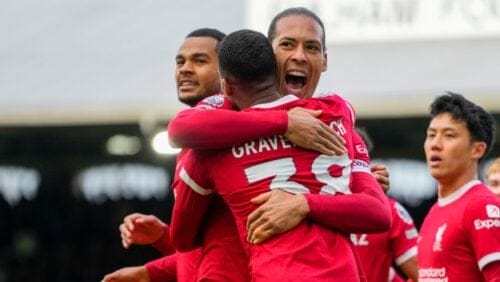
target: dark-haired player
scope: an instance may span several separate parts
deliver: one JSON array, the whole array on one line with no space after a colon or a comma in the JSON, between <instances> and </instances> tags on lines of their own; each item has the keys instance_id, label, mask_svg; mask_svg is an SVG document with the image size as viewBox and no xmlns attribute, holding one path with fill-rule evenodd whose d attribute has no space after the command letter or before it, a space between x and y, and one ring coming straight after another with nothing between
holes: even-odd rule
<instances>
[{"instance_id":1,"label":"dark-haired player","mask_svg":"<svg viewBox=\"0 0 500 282\"><path fill-rule=\"evenodd\" d=\"M356 209L370 208L380 230L387 230L390 225L390 215L385 196L367 167L352 161L354 151L352 137L354 130L354 114L350 105L338 95L332 94L316 99L302 100L293 95L281 96L277 86L276 63L272 47L263 34L248 30L242 30L229 34L219 46L219 67L224 93L237 108L265 115L272 110L287 110L297 106L321 111L320 119L346 140L347 154L331 156L299 148L280 135L261 138L220 150L192 150L185 156L179 176L182 181L177 182L177 199L174 205L171 228L172 241L179 250L190 250L195 235L203 220L203 212L213 198L214 191L224 199L235 217L240 236L249 257L249 264L253 281L333 281L359 281L361 276L354 251L347 235L328 228L330 220L320 223L302 219L295 228L261 244L252 244L246 241L248 233L246 227L247 217L256 207L250 200L261 193L279 188L289 193L305 195L303 199L321 196L330 200L323 208L327 215L330 208L334 209L340 198L352 198L357 204L345 208ZM361 190L375 191L372 199L362 194L351 194L351 184ZM310 213L304 209L303 214Z\"/></svg>"},{"instance_id":2,"label":"dark-haired player","mask_svg":"<svg viewBox=\"0 0 500 282\"><path fill-rule=\"evenodd\" d=\"M491 150L494 142L495 130L494 118L482 108L466 99L461 94L447 93L436 98L430 106L431 119L428 127L424 147L428 169L431 175L438 182L438 200L428 213L421 227L418 246L419 281L500 281L500 202L486 186L478 180L478 170L479 162L484 159Z\"/></svg>"}]
</instances>

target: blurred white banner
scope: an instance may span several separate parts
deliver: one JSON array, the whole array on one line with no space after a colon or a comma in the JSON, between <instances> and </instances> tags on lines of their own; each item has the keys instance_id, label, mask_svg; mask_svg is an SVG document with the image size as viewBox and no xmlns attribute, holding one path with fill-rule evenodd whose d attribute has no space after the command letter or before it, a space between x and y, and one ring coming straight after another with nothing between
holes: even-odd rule
<instances>
[{"instance_id":1,"label":"blurred white banner","mask_svg":"<svg viewBox=\"0 0 500 282\"><path fill-rule=\"evenodd\" d=\"M500 0L306 0L247 0L246 19L246 27L267 33L267 28L273 16L285 9L291 7L301 6L311 9L323 20L327 34L327 43L332 44L373 41L414 40L427 40L432 39L500 37Z\"/></svg>"}]
</instances>

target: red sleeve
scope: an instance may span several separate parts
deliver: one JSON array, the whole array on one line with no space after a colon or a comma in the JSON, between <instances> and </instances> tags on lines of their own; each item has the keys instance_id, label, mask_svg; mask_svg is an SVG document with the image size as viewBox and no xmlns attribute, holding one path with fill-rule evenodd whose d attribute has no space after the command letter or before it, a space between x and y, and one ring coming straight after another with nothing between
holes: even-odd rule
<instances>
[{"instance_id":1,"label":"red sleeve","mask_svg":"<svg viewBox=\"0 0 500 282\"><path fill-rule=\"evenodd\" d=\"M184 158L183 165L179 174L179 180L174 188L176 197L175 198L170 228L170 234L172 242L176 250L183 252L190 251L200 246L199 238L200 230L204 216L207 212L212 197L209 196L214 192L210 189L206 189L201 186L202 182L197 180L203 175L197 172L203 172L203 162L196 161L195 156L191 151Z\"/></svg>"},{"instance_id":2,"label":"red sleeve","mask_svg":"<svg viewBox=\"0 0 500 282\"><path fill-rule=\"evenodd\" d=\"M360 172L352 174L351 190L354 194L337 195L304 194L308 202L310 209L309 217L315 221L337 230L348 233L374 233L385 232L390 228L392 220L390 206L386 196L374 177L370 173Z\"/></svg>"},{"instance_id":3,"label":"red sleeve","mask_svg":"<svg viewBox=\"0 0 500 282\"><path fill-rule=\"evenodd\" d=\"M500 282L500 261L496 261L494 262L489 264L482 270L483 276L487 282Z\"/></svg>"},{"instance_id":4,"label":"red sleeve","mask_svg":"<svg viewBox=\"0 0 500 282\"><path fill-rule=\"evenodd\" d=\"M157 259L147 263L145 265L151 282L172 281L176 281L176 259L177 255L175 252L174 254Z\"/></svg>"},{"instance_id":5,"label":"red sleeve","mask_svg":"<svg viewBox=\"0 0 500 282\"><path fill-rule=\"evenodd\" d=\"M212 149L229 147L244 142L262 137L276 135L285 133L288 125L288 117L287 112L283 110L267 111L265 115L258 112L239 112L228 110L219 110L200 108L190 108L180 112L169 122L168 127L169 140L173 146L187 148Z\"/></svg>"},{"instance_id":6,"label":"red sleeve","mask_svg":"<svg viewBox=\"0 0 500 282\"><path fill-rule=\"evenodd\" d=\"M393 259L396 265L399 266L417 255L417 244L418 232L414 225L413 219L406 209L400 204L393 199L389 199L393 216L393 220L391 228L389 232Z\"/></svg>"},{"instance_id":7,"label":"red sleeve","mask_svg":"<svg viewBox=\"0 0 500 282\"><path fill-rule=\"evenodd\" d=\"M172 244L170 237L170 229L168 225L166 225L164 231L164 232L161 238L152 244L152 246L164 255L169 255L175 252L175 248Z\"/></svg>"},{"instance_id":8,"label":"red sleeve","mask_svg":"<svg viewBox=\"0 0 500 282\"><path fill-rule=\"evenodd\" d=\"M367 147L360 135L358 134L357 130L352 130L352 139L354 151L354 158L353 158L355 162L360 162L368 164L366 165L370 164L370 159Z\"/></svg>"}]
</instances>

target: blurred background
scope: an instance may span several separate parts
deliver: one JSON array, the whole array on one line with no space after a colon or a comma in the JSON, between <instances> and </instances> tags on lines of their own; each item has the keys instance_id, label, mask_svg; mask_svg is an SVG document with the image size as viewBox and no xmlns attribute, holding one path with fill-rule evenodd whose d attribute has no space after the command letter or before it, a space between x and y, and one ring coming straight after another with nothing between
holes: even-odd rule
<instances>
[{"instance_id":1,"label":"blurred background","mask_svg":"<svg viewBox=\"0 0 500 282\"><path fill-rule=\"evenodd\" d=\"M391 195L407 207L419 227L431 204L435 201L435 183L427 173L422 146L428 121L427 108L434 97L446 91L458 92L486 108L500 121L500 0L341 0L307 1L263 0L162 1L156 0L134 1L127 0L49 1L2 1L0 12L0 194L0 281L99 281L107 273L124 266L139 265L160 255L150 247L134 247L126 251L121 247L118 229L123 217L131 212L152 213L169 223L173 199L169 189L176 155L167 151L164 132L170 118L185 106L177 101L174 79L174 59L178 47L187 33L199 27L213 27L228 33L237 29L250 28L265 32L272 17L286 7L307 6L318 14L325 23L328 54L328 71L322 75L318 91L334 90L348 99L357 108L358 125L366 129L374 141L373 162L387 164L391 173ZM498 142L491 157L500 155Z\"/></svg>"}]
</instances>

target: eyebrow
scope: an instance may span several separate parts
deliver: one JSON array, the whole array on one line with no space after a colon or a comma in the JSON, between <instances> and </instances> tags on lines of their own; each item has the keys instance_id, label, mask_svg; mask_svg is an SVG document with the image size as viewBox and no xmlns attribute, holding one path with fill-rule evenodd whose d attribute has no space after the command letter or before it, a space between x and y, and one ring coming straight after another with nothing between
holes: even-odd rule
<instances>
[{"instance_id":1,"label":"eyebrow","mask_svg":"<svg viewBox=\"0 0 500 282\"><path fill-rule=\"evenodd\" d=\"M205 57L210 58L210 55L208 53L204 52L198 52L194 53L188 56L188 57L195 58ZM181 54L179 54L176 56L176 60L185 58L187 57Z\"/></svg>"}]
</instances>

